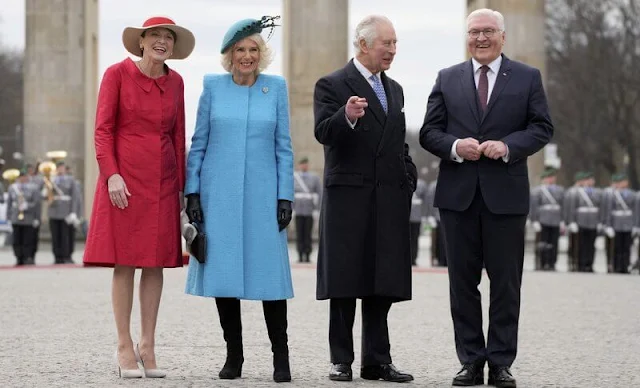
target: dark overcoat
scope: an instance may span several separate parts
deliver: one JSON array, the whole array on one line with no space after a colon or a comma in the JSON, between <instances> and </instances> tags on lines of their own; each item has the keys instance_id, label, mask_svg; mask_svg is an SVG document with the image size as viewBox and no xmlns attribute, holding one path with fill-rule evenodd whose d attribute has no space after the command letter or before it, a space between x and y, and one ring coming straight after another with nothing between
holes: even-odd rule
<instances>
[{"instance_id":1,"label":"dark overcoat","mask_svg":"<svg viewBox=\"0 0 640 388\"><path fill-rule=\"evenodd\" d=\"M405 142L404 96L401 86L382 72L381 76L388 103L387 114L369 83L350 61L347 66L319 80L316 84L314 96L315 137L324 147L325 160L324 173L324 192L322 200L320 220L320 236L317 275L317 299L386 296L398 301L411 299L411 261L409 249L409 214L417 173ZM354 95L366 98L369 104L365 114L352 130L346 119L345 108L347 100Z\"/></svg>"}]
</instances>

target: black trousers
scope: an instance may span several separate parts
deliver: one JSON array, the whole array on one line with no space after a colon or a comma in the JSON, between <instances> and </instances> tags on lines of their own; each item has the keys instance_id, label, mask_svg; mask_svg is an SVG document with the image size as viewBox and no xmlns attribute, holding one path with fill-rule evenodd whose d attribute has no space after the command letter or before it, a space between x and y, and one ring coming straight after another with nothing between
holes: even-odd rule
<instances>
[{"instance_id":1,"label":"black trousers","mask_svg":"<svg viewBox=\"0 0 640 388\"><path fill-rule=\"evenodd\" d=\"M631 232L616 232L613 243L614 247L613 268L616 273L628 273L629 271L631 248L633 241L631 234Z\"/></svg>"},{"instance_id":2,"label":"black trousers","mask_svg":"<svg viewBox=\"0 0 640 388\"><path fill-rule=\"evenodd\" d=\"M70 259L71 255L71 248L70 239L71 227L64 220L50 219L49 221L52 239L52 247L55 260L55 263L62 263L66 259Z\"/></svg>"},{"instance_id":3,"label":"black trousers","mask_svg":"<svg viewBox=\"0 0 640 388\"><path fill-rule=\"evenodd\" d=\"M458 358L462 364L471 363L484 365L486 361L492 366L510 366L516 357L525 238L526 215L500 215L491 213L486 206L478 185L474 199L468 209L459 212L440 208L441 224L444 229L450 289L450 297L456 347ZM483 332L481 296L478 286L481 280L483 264L486 269L490 282L489 328L486 344Z\"/></svg>"},{"instance_id":4,"label":"black trousers","mask_svg":"<svg viewBox=\"0 0 640 388\"><path fill-rule=\"evenodd\" d=\"M362 335L361 366L372 366L391 363L389 335L388 331L387 318L392 302L389 298L373 296L362 298ZM356 298L338 298L330 300L330 322L329 333L330 355L332 363L352 364L354 360L353 339L353 329L356 307Z\"/></svg>"},{"instance_id":5,"label":"black trousers","mask_svg":"<svg viewBox=\"0 0 640 388\"><path fill-rule=\"evenodd\" d=\"M560 230L558 226L545 226L543 225L540 232L540 242L545 244L545 249L540 249L540 261L543 269L552 269L556 266L558 251L558 242L560 234Z\"/></svg>"},{"instance_id":6,"label":"black trousers","mask_svg":"<svg viewBox=\"0 0 640 388\"><path fill-rule=\"evenodd\" d=\"M419 239L421 226L421 222L410 222L410 250L412 265L416 265L419 247Z\"/></svg>"},{"instance_id":7,"label":"black trousers","mask_svg":"<svg viewBox=\"0 0 640 388\"><path fill-rule=\"evenodd\" d=\"M296 215L295 219L296 223L296 243L300 262L310 262L309 256L312 250L312 238L313 218L310 214L309 216L303 215Z\"/></svg>"},{"instance_id":8,"label":"black trousers","mask_svg":"<svg viewBox=\"0 0 640 388\"><path fill-rule=\"evenodd\" d=\"M35 227L28 225L14 225L12 226L13 230L13 237L12 246L18 265L32 264L36 250L36 237L37 230Z\"/></svg>"},{"instance_id":9,"label":"black trousers","mask_svg":"<svg viewBox=\"0 0 640 388\"><path fill-rule=\"evenodd\" d=\"M445 242L445 237L443 229L440 225L435 228L436 243L435 250L435 257L437 260L439 266L447 267L446 245Z\"/></svg>"},{"instance_id":10,"label":"black trousers","mask_svg":"<svg viewBox=\"0 0 640 388\"><path fill-rule=\"evenodd\" d=\"M75 248L75 244L76 230L75 226L71 225L69 225L69 257L67 258L71 258Z\"/></svg>"},{"instance_id":11,"label":"black trousers","mask_svg":"<svg viewBox=\"0 0 640 388\"><path fill-rule=\"evenodd\" d=\"M597 229L592 229L580 228L578 232L578 271L585 272L592 272L595 253L595 242L597 235Z\"/></svg>"}]
</instances>

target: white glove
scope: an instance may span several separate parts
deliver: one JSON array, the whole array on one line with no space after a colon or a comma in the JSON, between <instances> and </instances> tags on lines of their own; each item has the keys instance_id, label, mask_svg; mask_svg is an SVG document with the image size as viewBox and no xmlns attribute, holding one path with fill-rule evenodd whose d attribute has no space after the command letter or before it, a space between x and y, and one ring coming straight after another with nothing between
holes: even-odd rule
<instances>
[{"instance_id":1,"label":"white glove","mask_svg":"<svg viewBox=\"0 0 640 388\"><path fill-rule=\"evenodd\" d=\"M40 225L40 221L36 219L35 219L32 224L34 228L36 228Z\"/></svg>"},{"instance_id":2,"label":"white glove","mask_svg":"<svg viewBox=\"0 0 640 388\"><path fill-rule=\"evenodd\" d=\"M615 232L613 228L611 227L606 227L605 229L605 233L609 238L613 238L615 236Z\"/></svg>"},{"instance_id":3,"label":"white glove","mask_svg":"<svg viewBox=\"0 0 640 388\"><path fill-rule=\"evenodd\" d=\"M568 228L569 232L573 234L577 233L579 229L577 224L574 222L573 222L569 224Z\"/></svg>"},{"instance_id":4,"label":"white glove","mask_svg":"<svg viewBox=\"0 0 640 388\"><path fill-rule=\"evenodd\" d=\"M436 217L430 216L428 217L427 218L427 224L432 228L436 228L437 226L437 222L435 218Z\"/></svg>"},{"instance_id":5,"label":"white glove","mask_svg":"<svg viewBox=\"0 0 640 388\"><path fill-rule=\"evenodd\" d=\"M598 234L602 233L604 229L604 225L602 223L598 223L596 227L596 230Z\"/></svg>"},{"instance_id":6,"label":"white glove","mask_svg":"<svg viewBox=\"0 0 640 388\"><path fill-rule=\"evenodd\" d=\"M632 230L632 236L635 237L640 236L640 227L634 227Z\"/></svg>"},{"instance_id":7,"label":"white glove","mask_svg":"<svg viewBox=\"0 0 640 388\"><path fill-rule=\"evenodd\" d=\"M64 218L65 222L69 225L73 224L75 225L79 222L78 218L76 214L72 212Z\"/></svg>"},{"instance_id":8,"label":"white glove","mask_svg":"<svg viewBox=\"0 0 640 388\"><path fill-rule=\"evenodd\" d=\"M536 232L540 232L541 230L541 223L536 221L532 223L533 230Z\"/></svg>"}]
</instances>

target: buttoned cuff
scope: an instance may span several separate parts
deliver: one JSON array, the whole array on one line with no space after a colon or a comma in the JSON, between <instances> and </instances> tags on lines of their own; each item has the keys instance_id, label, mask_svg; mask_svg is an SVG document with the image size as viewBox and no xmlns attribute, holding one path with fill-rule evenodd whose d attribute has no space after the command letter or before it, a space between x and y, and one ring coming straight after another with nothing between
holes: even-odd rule
<instances>
[{"instance_id":1,"label":"buttoned cuff","mask_svg":"<svg viewBox=\"0 0 640 388\"><path fill-rule=\"evenodd\" d=\"M452 146L450 154L451 160L455 161L456 162L461 163L465 160L459 156L456 151L456 148L457 144L460 140L461 139L456 139L458 140L455 140Z\"/></svg>"},{"instance_id":2,"label":"buttoned cuff","mask_svg":"<svg viewBox=\"0 0 640 388\"><path fill-rule=\"evenodd\" d=\"M346 114L345 113L345 118L347 122L351 129L355 129L356 124L357 126L358 119L356 119L352 124L351 122Z\"/></svg>"}]
</instances>

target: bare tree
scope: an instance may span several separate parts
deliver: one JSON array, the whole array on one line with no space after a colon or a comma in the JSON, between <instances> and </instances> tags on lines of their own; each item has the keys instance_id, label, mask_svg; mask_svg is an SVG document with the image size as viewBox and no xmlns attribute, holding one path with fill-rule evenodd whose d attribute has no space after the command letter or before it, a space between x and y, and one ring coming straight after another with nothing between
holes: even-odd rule
<instances>
[{"instance_id":1,"label":"bare tree","mask_svg":"<svg viewBox=\"0 0 640 388\"><path fill-rule=\"evenodd\" d=\"M607 183L611 174L626 168L633 186L638 187L640 160L637 148L640 143L640 70L640 22L640 0L547 0L547 19L548 95L552 114L557 131L556 136L564 166L565 177L570 177L578 170L589 169L596 172L599 182Z\"/></svg>"},{"instance_id":2,"label":"bare tree","mask_svg":"<svg viewBox=\"0 0 640 388\"><path fill-rule=\"evenodd\" d=\"M3 153L2 158L5 159L7 168L16 167L21 167L21 162L12 159L12 154L17 151L22 152L22 145L16 130L22 123L23 119L23 74L22 70L23 58L23 54L5 49L0 48L0 144L3 149Z\"/></svg>"}]
</instances>

